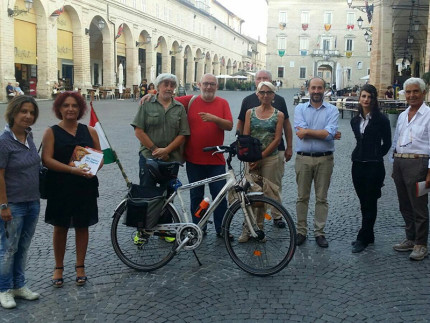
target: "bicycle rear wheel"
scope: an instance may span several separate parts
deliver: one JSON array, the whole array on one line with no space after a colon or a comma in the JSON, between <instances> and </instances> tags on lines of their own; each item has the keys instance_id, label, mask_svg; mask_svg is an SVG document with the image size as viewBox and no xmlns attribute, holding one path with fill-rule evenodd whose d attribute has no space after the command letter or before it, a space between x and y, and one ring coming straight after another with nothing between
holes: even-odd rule
<instances>
[{"instance_id":1,"label":"bicycle rear wheel","mask_svg":"<svg viewBox=\"0 0 430 323\"><path fill-rule=\"evenodd\" d=\"M155 230L148 234L146 234L147 231L138 229L134 227L130 227L123 224L126 214L126 203L122 203L118 208L113 218L111 229L111 239L113 246L115 252L122 262L132 268L141 271L153 271L167 264L172 259L175 254L175 250L177 246L176 239L172 242L168 242L163 233ZM173 223L179 223L179 217L173 208L168 204L162 211L161 219L167 219Z\"/></svg>"},{"instance_id":2,"label":"bicycle rear wheel","mask_svg":"<svg viewBox=\"0 0 430 323\"><path fill-rule=\"evenodd\" d=\"M274 200L262 195L247 196L254 213L257 217L257 223L260 229L260 238L254 238L249 236L246 225L244 225L245 215L238 200L227 211L224 224L224 239L228 253L234 262L243 270L253 275L260 276L266 276L274 274L286 267L291 260L294 254L296 246L296 233L295 226L291 217L287 210L280 204ZM286 224L286 228L278 228L273 223L273 216L274 212L281 215ZM230 241L229 234L231 234L235 237L235 241Z\"/></svg>"}]
</instances>

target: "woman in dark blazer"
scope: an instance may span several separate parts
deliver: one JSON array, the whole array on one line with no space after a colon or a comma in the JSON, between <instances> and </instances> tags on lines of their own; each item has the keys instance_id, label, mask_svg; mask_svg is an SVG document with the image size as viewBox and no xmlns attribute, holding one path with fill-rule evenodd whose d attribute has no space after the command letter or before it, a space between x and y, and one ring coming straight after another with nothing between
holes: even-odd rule
<instances>
[{"instance_id":1,"label":"woman in dark blazer","mask_svg":"<svg viewBox=\"0 0 430 323\"><path fill-rule=\"evenodd\" d=\"M362 226L357 236L357 240L352 243L352 252L357 253L363 251L369 244L374 242L374 233L373 229L377 214L377 201L381 196L381 190L385 176L385 171L383 159L391 147L391 129L389 121L386 116L381 113L377 99L377 90L373 85L367 84L361 88L359 96L358 115L351 120L351 126L356 139L356 146L352 153L352 176L354 187L360 202L362 217Z\"/></svg>"}]
</instances>

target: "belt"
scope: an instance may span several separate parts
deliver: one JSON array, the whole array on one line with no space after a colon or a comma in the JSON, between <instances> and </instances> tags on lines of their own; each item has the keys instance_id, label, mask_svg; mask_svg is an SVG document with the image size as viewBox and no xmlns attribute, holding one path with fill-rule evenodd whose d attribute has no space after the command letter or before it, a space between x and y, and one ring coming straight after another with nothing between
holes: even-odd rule
<instances>
[{"instance_id":1,"label":"belt","mask_svg":"<svg viewBox=\"0 0 430 323\"><path fill-rule=\"evenodd\" d=\"M333 154L333 152L332 151L329 151L325 152L317 152L313 153L305 152L297 152L297 154L303 156L316 157L329 156Z\"/></svg>"},{"instance_id":2,"label":"belt","mask_svg":"<svg viewBox=\"0 0 430 323\"><path fill-rule=\"evenodd\" d=\"M399 158L413 159L422 158L426 158L430 156L427 154L422 154L404 153L394 153L394 157Z\"/></svg>"}]
</instances>

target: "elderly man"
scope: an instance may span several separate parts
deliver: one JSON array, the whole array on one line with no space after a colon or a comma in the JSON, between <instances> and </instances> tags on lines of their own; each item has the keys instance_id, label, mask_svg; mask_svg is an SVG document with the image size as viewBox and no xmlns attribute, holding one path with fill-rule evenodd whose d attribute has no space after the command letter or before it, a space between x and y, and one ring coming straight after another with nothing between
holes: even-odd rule
<instances>
[{"instance_id":1,"label":"elderly man","mask_svg":"<svg viewBox=\"0 0 430 323\"><path fill-rule=\"evenodd\" d=\"M404 84L405 94L409 107L403 112L399 116L396 128L392 147L394 151L393 178L396 186L400 210L405 222L406 239L399 243L393 246L394 250L402 252L412 251L409 257L412 260L423 260L428 254L427 244L428 240L429 224L428 195L416 196L416 183L426 181L426 187L430 187L430 164L429 160L430 150L430 108L423 102L426 94L424 81L419 78L409 78Z\"/></svg>"},{"instance_id":2,"label":"elderly man","mask_svg":"<svg viewBox=\"0 0 430 323\"><path fill-rule=\"evenodd\" d=\"M317 244L322 248L328 248L328 243L326 239L324 230L328 213L327 195L334 164L333 151L334 153L334 139L340 138L340 133L336 136L338 125L338 121L339 113L337 108L333 105L323 101L326 85L323 79L316 77L309 80L308 85L308 89L310 97L310 102L300 104L295 107L294 124L296 135L296 140L295 149L297 154L295 166L298 195L296 204L297 220L297 244L300 245L305 242L307 233L307 217L309 200L312 184L314 183L316 197L314 223L314 234Z\"/></svg>"},{"instance_id":3,"label":"elderly man","mask_svg":"<svg viewBox=\"0 0 430 323\"><path fill-rule=\"evenodd\" d=\"M224 99L216 96L217 87L218 85L216 77L211 74L204 74L198 84L200 91L200 96L194 96L191 95L174 98L183 104L188 110L188 120L190 128L190 135L187 139L185 150L186 169L189 182L194 182L225 173L225 160L223 154L216 154L214 155L210 152L203 152L203 147L212 146L223 145L224 139L224 131L230 131L233 126L232 116L228 102ZM204 197L204 186L199 186L190 190L191 209L194 223L198 223L199 219L194 215ZM227 203L225 198L214 212L214 223L216 232L218 237L222 236L221 228L222 220L227 208ZM225 180L209 183L209 189L213 200L217 196L219 192L225 184Z\"/></svg>"},{"instance_id":4,"label":"elderly man","mask_svg":"<svg viewBox=\"0 0 430 323\"><path fill-rule=\"evenodd\" d=\"M272 105L284 114L284 123L283 125L285 140L287 147L285 148L284 142L282 139L278 147L279 155L279 165L274 171L276 174L276 179L274 182L279 188L279 194L282 195L282 178L284 174L284 157L287 163L292 157L292 130L287 108L284 98L276 94ZM243 99L241 109L238 117L237 130L239 133L243 133L246 111L249 109L259 106L261 104L255 92ZM265 81L272 82L272 76L270 72L266 70L259 70L255 76L255 85L257 89L259 82ZM285 228L285 224L280 217L276 216L275 215L274 220L275 225L281 228Z\"/></svg>"},{"instance_id":5,"label":"elderly man","mask_svg":"<svg viewBox=\"0 0 430 323\"><path fill-rule=\"evenodd\" d=\"M176 76L172 74L165 73L159 75L154 82L158 93L147 102L143 103L139 109L131 125L135 128L135 134L141 143L139 164L140 170L140 185L147 186L152 186L156 184L147 171L146 162L146 158L158 158L167 161L181 161L182 157L179 148L185 141L185 136L190 135L186 112L183 105L173 99L174 91L178 83Z\"/></svg>"}]
</instances>

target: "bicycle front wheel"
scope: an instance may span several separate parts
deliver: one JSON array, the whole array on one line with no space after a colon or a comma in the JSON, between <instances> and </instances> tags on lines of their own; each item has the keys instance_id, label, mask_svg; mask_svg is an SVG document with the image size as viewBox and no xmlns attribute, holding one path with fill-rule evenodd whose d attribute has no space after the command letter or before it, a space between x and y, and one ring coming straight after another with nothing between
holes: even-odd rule
<instances>
[{"instance_id":1,"label":"bicycle front wheel","mask_svg":"<svg viewBox=\"0 0 430 323\"><path fill-rule=\"evenodd\" d=\"M227 250L233 261L243 270L253 275L260 276L266 276L274 274L286 267L291 260L294 254L296 246L296 233L295 226L291 217L287 210L280 204L276 201L262 195L248 196L250 207L255 216L258 227L259 238L255 238L251 237L248 227L245 223L245 214L238 200L227 210L224 226L225 231L224 238ZM286 224L285 228L280 228L274 225L273 218L280 216ZM235 237L234 241L230 241L229 234Z\"/></svg>"},{"instance_id":2,"label":"bicycle front wheel","mask_svg":"<svg viewBox=\"0 0 430 323\"><path fill-rule=\"evenodd\" d=\"M147 231L133 227L126 226L124 221L126 214L126 203L122 203L118 208L114 216L111 228L111 239L113 246L115 252L122 262L132 268L141 271L153 271L165 265L172 259L175 254L175 250L177 246L176 240L172 237L168 238L168 232L152 231L147 235ZM162 211L161 219L164 219L163 223L179 223L179 217L173 208L168 204Z\"/></svg>"}]
</instances>

